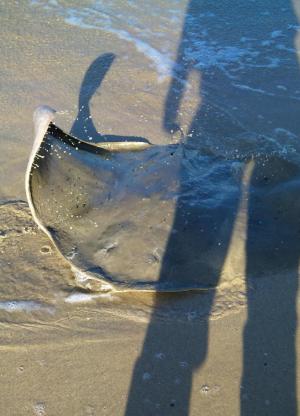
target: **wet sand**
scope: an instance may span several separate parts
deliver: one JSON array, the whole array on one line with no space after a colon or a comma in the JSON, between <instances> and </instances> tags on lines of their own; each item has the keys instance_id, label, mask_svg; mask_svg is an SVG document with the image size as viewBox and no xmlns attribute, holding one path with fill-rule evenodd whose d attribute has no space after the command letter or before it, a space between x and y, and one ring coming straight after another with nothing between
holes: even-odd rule
<instances>
[{"instance_id":1,"label":"wet sand","mask_svg":"<svg viewBox=\"0 0 300 416\"><path fill-rule=\"evenodd\" d=\"M297 317L299 313L297 244L293 260L287 259L288 269L276 273L276 266L270 275L246 281L246 273L254 275L258 268L246 258L247 211L249 176L245 175L245 189L239 204L228 251L217 289L173 296L130 293L90 293L75 287L75 280L69 266L33 222L25 199L24 175L33 140L32 111L39 104L44 103L64 112L59 118L58 125L68 131L74 126L81 83L88 67L100 54L114 53L116 58L90 103L91 114L95 129L107 134L145 137L155 144L166 145L171 141L160 123L170 80L158 84L156 74L134 47L109 34L97 38L94 32L67 25L60 17L50 18L47 13L30 9L25 2L20 5L2 6L1 18L4 58L0 104L4 110L1 115L0 174L0 266L1 386L0 414L7 415L181 415L297 415L298 377L299 371ZM186 134L190 121L189 110L198 105L198 98L186 95L186 112L182 116L182 125ZM297 203L288 211L294 196L293 189L282 202L288 219L297 217ZM266 264L263 255L259 265Z\"/></svg>"},{"instance_id":2,"label":"wet sand","mask_svg":"<svg viewBox=\"0 0 300 416\"><path fill-rule=\"evenodd\" d=\"M244 291L225 288L214 299L214 307L210 307L213 295L208 292L177 296L172 302L162 296L160 306L152 320L149 334L149 323L153 308L153 300L150 295L128 294L92 294L76 291L72 274L44 235L32 222L29 211L24 203L13 204L1 205L1 216L7 227L1 231L1 275L2 293L0 305L2 366L1 371L1 413L15 415L48 415L62 413L66 414L91 415L153 414L198 415L201 408L204 414L225 415L240 414L240 395L247 404L249 386L241 387L241 376L243 372L243 332L247 317ZM298 344L298 335L290 341L295 319L291 314L290 305L284 301L297 289L287 282L283 291L282 275L264 278L255 284L248 295L252 316L250 335L256 337L248 342L249 368L250 376L258 398L256 406L267 414L280 414L292 404L293 392L289 383L298 372L298 367L294 366L290 342ZM137 384L130 401L127 405L132 377ZM146 330L148 334L147 350L140 358ZM284 275L286 279L293 283L293 276Z\"/></svg>"}]
</instances>

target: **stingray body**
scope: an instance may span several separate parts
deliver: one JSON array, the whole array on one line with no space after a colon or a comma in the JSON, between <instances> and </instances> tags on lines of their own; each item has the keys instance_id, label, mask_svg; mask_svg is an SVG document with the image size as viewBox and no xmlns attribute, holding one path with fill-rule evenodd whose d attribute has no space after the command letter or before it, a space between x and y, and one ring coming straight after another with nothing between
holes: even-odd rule
<instances>
[{"instance_id":1,"label":"stingray body","mask_svg":"<svg viewBox=\"0 0 300 416\"><path fill-rule=\"evenodd\" d=\"M215 241L222 241L222 233L227 235L233 210L230 203L226 205L215 190L206 191L206 176L214 164L207 165L208 158L183 157L186 151L183 145L156 146L144 141L91 143L81 140L65 133L54 124L55 111L46 106L41 106L34 112L35 139L26 174L26 193L33 217L39 226L49 237L62 255L70 263L79 285L96 290L132 290L177 291L215 287L226 249ZM222 166L219 173L212 170L212 176L227 178L224 174L226 167ZM224 194L230 193L223 182Z\"/></svg>"},{"instance_id":2,"label":"stingray body","mask_svg":"<svg viewBox=\"0 0 300 416\"><path fill-rule=\"evenodd\" d=\"M35 139L26 174L26 193L33 216L38 225L50 238L61 253L71 265L78 279L82 281L93 279L98 282L97 288L125 290L139 289L144 290L176 290L176 286L159 287L160 261L172 223L172 216L174 209L173 194L177 186L174 164L170 165L168 159L174 160L175 146L168 146L163 149L144 141L128 142L105 142L96 144L80 140L65 133L54 124L55 111L48 106L39 106L34 114ZM169 225L163 219L168 218ZM161 182L162 176L166 182Z\"/></svg>"}]
</instances>

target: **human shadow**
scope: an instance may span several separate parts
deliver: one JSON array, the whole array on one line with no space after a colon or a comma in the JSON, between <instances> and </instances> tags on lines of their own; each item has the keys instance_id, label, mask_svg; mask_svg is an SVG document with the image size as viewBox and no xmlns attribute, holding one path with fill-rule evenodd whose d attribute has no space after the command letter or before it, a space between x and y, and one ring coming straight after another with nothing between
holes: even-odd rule
<instances>
[{"instance_id":1,"label":"human shadow","mask_svg":"<svg viewBox=\"0 0 300 416\"><path fill-rule=\"evenodd\" d=\"M298 275L300 244L300 223L298 219L299 203L295 198L300 184L300 166L273 156L268 159L257 160L251 179L249 195L247 241L246 286L247 294L248 316L243 335L243 370L241 382L241 416L260 415L297 415L296 339L297 319L296 307L298 286Z\"/></svg>"},{"instance_id":2,"label":"human shadow","mask_svg":"<svg viewBox=\"0 0 300 416\"><path fill-rule=\"evenodd\" d=\"M246 292L248 304L248 318L244 333L243 373L241 383L241 415L297 414L295 353L296 303L300 241L296 214L292 214L289 222L288 204L282 203L285 208L274 208L279 201L273 196L285 189L292 191L300 172L294 163L285 160L280 149L272 148L273 140L285 141L287 132L299 133L294 116L297 111L297 97L292 97L292 88L299 84L297 61L289 56L287 85L281 86L282 69L272 54L275 50L279 58L285 60L287 50L292 48L293 31L282 33L283 46L276 47L274 39L281 34L277 27L295 24L292 10L282 1L260 5L256 11L245 1L234 1L230 3L191 0L188 5L181 38L166 100L163 122L165 130L172 134L180 129L180 107L192 73L198 76L200 83L199 95L201 102L195 112L182 145L184 149L179 177L180 183L173 226L161 265L160 281L165 282L183 275L188 279L198 279L199 284L212 289L201 294L178 294L175 299L185 305L197 303L199 313L194 320L159 319L159 313L176 295L157 294L143 347L133 372L125 415L189 415L193 373L205 362L208 348L209 317L229 246L241 196L242 174L236 174L236 167L242 171L249 160L253 160L254 168L248 186L249 190L246 253ZM198 261L185 262L186 258Z\"/></svg>"},{"instance_id":3,"label":"human shadow","mask_svg":"<svg viewBox=\"0 0 300 416\"><path fill-rule=\"evenodd\" d=\"M179 178L179 186L173 224L162 261L159 282L161 286L171 286L170 281L177 282L195 282L195 286L206 289L197 293L167 294L156 294L152 315L145 337L142 351L137 361L133 372L125 416L142 415L188 415L190 411L190 401L193 374L205 361L208 349L209 317L229 245L240 197L240 184L233 173L230 160L215 152L216 138L240 134L244 132L243 127L216 105L204 99L196 110L188 132L180 145L183 150ZM182 129L178 120L180 104L187 86L188 78L193 70L202 82L202 70L196 68L195 63L189 54L191 45L190 39L195 31L199 31L201 2L192 0L188 6L180 44L166 101L163 125L166 131L171 134ZM170 318L161 319L161 311L169 311ZM174 317L174 311L176 302L179 313Z\"/></svg>"},{"instance_id":4,"label":"human shadow","mask_svg":"<svg viewBox=\"0 0 300 416\"><path fill-rule=\"evenodd\" d=\"M116 57L113 53L105 53L96 58L90 65L85 74L80 88L78 106L78 113L69 133L72 135L83 140L89 140L97 143L107 141L107 142L130 141L140 141L147 142L149 141L141 137L130 136L108 135L98 132L95 127L91 113L90 104L92 98L99 88Z\"/></svg>"},{"instance_id":5,"label":"human shadow","mask_svg":"<svg viewBox=\"0 0 300 416\"><path fill-rule=\"evenodd\" d=\"M270 112L271 99L266 96L261 97L258 109L265 107L265 121L273 127L273 133L279 143L283 139L283 144L279 152L268 153L256 158L249 189L248 219L246 251L247 255L246 270L246 281L248 316L243 335L243 367L240 402L242 416L263 415L287 415L294 416L298 414L297 395L297 375L296 344L298 275L300 246L299 200L297 196L300 182L299 160L293 156L300 136L300 127L297 121L299 112L299 98L293 93L300 88L299 70L294 43L298 23L292 5L284 1L269 3L268 12L259 24L267 27L276 49L280 51L278 56L282 63L276 68L265 69L265 85L273 86L274 97ZM284 86L278 83L284 78Z\"/></svg>"}]
</instances>

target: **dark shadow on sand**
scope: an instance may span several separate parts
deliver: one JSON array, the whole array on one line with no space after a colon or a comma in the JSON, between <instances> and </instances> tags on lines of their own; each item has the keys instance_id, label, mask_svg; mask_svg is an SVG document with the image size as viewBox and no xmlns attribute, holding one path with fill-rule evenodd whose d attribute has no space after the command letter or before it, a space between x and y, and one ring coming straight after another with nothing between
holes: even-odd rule
<instances>
[{"instance_id":1,"label":"dark shadow on sand","mask_svg":"<svg viewBox=\"0 0 300 416\"><path fill-rule=\"evenodd\" d=\"M268 161L256 161L256 165L253 171L250 187L248 213L246 281L248 316L243 335L243 371L241 381L241 416L285 415L294 416L298 414L297 407L297 385L296 344L298 275L300 244L300 222L298 218L299 203L297 199L297 188L289 189L289 185L281 176L289 177L287 182L294 181L299 184L300 172L299 166L281 162L277 173L272 166L273 178L265 173L268 162L272 165L275 161ZM278 199L272 195L277 185L283 193ZM268 184L273 180L279 183Z\"/></svg>"},{"instance_id":2,"label":"dark shadow on sand","mask_svg":"<svg viewBox=\"0 0 300 416\"><path fill-rule=\"evenodd\" d=\"M147 142L149 141L141 137L129 136L107 135L99 133L96 129L93 121L90 109L90 103L93 96L98 90L115 59L115 55L112 53L105 53L96 58L89 67L86 72L82 82L79 94L78 113L76 118L70 131L70 134L78 138L86 141L90 140L97 143L105 141L109 142L126 141L140 141Z\"/></svg>"},{"instance_id":3,"label":"dark shadow on sand","mask_svg":"<svg viewBox=\"0 0 300 416\"><path fill-rule=\"evenodd\" d=\"M191 162L195 177L205 170L217 173L214 181L221 183L224 177L232 175L229 158L223 157L217 149L219 144L235 137L243 138L248 131L264 134L268 118L274 127L282 127L299 135L300 130L292 116L297 111L292 105L284 112L271 104L274 96L253 91L248 88L234 88L227 76L229 67L216 65L212 67L196 66L192 51L201 45L203 16L216 17L217 23L212 22L210 29L212 37L219 43L237 44L241 36L249 38L261 38L262 43L277 27L278 21L273 20L273 7L277 15L280 7L288 9L290 24L297 24L290 5L283 1L249 6L249 1L218 2L191 0L188 5L181 39L165 106L164 123L165 130L172 133L180 129L178 114L188 78L193 71L201 78L201 89L199 93L203 102L196 111L184 142L184 149L180 175L180 187L173 226L162 262L160 279L161 283L184 271L181 266L187 251L190 257L199 258L207 253L207 263L197 263L185 273L203 276L204 282L212 287L217 286L229 245L240 198L241 183L218 204L216 194L214 203L205 204L205 193L189 178ZM255 152L235 161L243 163L250 159L254 160L254 168L249 190L246 282L248 305L248 319L244 332L243 373L241 383L241 416L297 415L295 333L297 324L296 305L300 243L298 223L287 223L287 215L281 215L284 208L279 208L278 219L269 216L273 211L267 196L273 189L268 176L273 170L290 169L290 165L271 159L268 174L265 173L265 166ZM216 291L212 290L198 294L165 295L157 293L152 317L147 330L142 351L133 371L125 416L189 415L193 373L203 365L207 356L209 327L208 318ZM206 318L193 320L159 319L160 311L176 295L179 301L199 298L199 310L205 298ZM279 82L280 74L266 68L262 71L251 69L254 82L268 83L275 76L274 83ZM284 186L289 180L300 176L299 169L291 164L291 176L275 176L274 186ZM235 82L248 86L249 71L240 72ZM190 195L199 193L199 206L191 205ZM282 280L272 280L272 275L282 271ZM238 19L243 33L233 32ZM296 71L297 64L295 59L290 75L298 75ZM258 110L264 114L263 122L257 121ZM214 251L213 264L208 255ZM204 42L202 48L214 47ZM198 46L191 39L197 36ZM198 393L201 386L192 386ZM262 13L269 8L270 14ZM287 103L283 96L282 103ZM235 107L239 109L236 116Z\"/></svg>"}]
</instances>

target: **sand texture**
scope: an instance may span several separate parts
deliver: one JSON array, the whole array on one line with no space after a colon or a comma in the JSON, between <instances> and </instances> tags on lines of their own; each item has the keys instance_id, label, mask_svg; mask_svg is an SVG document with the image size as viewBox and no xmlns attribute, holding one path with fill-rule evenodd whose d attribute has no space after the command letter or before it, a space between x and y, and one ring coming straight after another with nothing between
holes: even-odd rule
<instances>
[{"instance_id":1,"label":"sand texture","mask_svg":"<svg viewBox=\"0 0 300 416\"><path fill-rule=\"evenodd\" d=\"M0 25L2 33L0 115L0 328L1 369L0 374L0 415L7 416L106 416L278 416L299 414L299 297L298 292L300 240L300 131L299 6L297 1L255 2L234 1L230 2L185 1L119 2L25 0L20 2L0 2ZM37 160L33 157L26 177L26 168L34 142L33 110L42 103L56 109L55 123L63 132L96 146L102 143L137 142L154 144L138 152L91 152L67 145L48 130ZM25 180L31 187L26 199Z\"/></svg>"}]
</instances>

